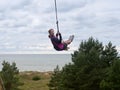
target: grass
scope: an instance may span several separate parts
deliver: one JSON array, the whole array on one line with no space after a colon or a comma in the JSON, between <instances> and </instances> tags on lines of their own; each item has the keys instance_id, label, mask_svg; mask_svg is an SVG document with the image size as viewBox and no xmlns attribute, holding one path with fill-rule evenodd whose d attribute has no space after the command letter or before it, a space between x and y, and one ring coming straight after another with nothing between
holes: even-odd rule
<instances>
[{"instance_id":1,"label":"grass","mask_svg":"<svg viewBox=\"0 0 120 90\"><path fill-rule=\"evenodd\" d=\"M21 90L49 90L48 86L47 85L49 82L52 72L37 72L29 71L27 72L21 72L20 75L20 81L25 84L23 84L23 85L18 88ZM33 81L33 77L37 77L35 76L40 77L40 80L35 81L34 79Z\"/></svg>"}]
</instances>

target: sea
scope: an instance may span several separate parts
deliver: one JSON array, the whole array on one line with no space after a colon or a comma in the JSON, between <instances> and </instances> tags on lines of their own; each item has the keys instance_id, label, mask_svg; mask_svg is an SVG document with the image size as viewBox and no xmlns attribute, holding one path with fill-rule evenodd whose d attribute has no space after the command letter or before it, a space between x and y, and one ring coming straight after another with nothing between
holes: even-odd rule
<instances>
[{"instance_id":1,"label":"sea","mask_svg":"<svg viewBox=\"0 0 120 90\"><path fill-rule=\"evenodd\" d=\"M61 70L65 65L66 64L67 64L71 62L71 54L0 54L0 69L1 71L3 66L2 65L3 61L9 62L11 65L14 61L15 62L17 67L19 70L20 71L38 71L43 72L50 71L54 71L55 67L56 69L57 64Z\"/></svg>"}]
</instances>

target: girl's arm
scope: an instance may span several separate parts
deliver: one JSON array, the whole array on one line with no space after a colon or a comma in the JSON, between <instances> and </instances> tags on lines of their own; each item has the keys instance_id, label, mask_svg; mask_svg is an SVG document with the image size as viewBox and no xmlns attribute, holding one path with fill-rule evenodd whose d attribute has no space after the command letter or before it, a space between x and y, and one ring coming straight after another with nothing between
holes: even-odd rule
<instances>
[{"instance_id":1,"label":"girl's arm","mask_svg":"<svg viewBox=\"0 0 120 90\"><path fill-rule=\"evenodd\" d=\"M61 33L57 34L59 35L59 39L61 43L62 41L62 37Z\"/></svg>"}]
</instances>

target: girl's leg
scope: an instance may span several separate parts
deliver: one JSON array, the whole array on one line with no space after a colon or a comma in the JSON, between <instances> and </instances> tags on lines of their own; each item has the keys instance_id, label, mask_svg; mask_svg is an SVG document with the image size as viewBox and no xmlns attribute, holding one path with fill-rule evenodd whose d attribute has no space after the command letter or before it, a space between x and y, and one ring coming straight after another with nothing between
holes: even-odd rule
<instances>
[{"instance_id":1,"label":"girl's leg","mask_svg":"<svg viewBox=\"0 0 120 90\"><path fill-rule=\"evenodd\" d=\"M68 40L62 42L64 43L68 44L67 45L71 43L73 41L74 37L74 35L71 35Z\"/></svg>"},{"instance_id":2,"label":"girl's leg","mask_svg":"<svg viewBox=\"0 0 120 90\"><path fill-rule=\"evenodd\" d=\"M67 44L67 45L71 43L71 40L65 40L67 41L64 41L62 42Z\"/></svg>"},{"instance_id":3,"label":"girl's leg","mask_svg":"<svg viewBox=\"0 0 120 90\"><path fill-rule=\"evenodd\" d=\"M72 42L74 38L74 35L71 35L68 40L72 40L70 41Z\"/></svg>"}]
</instances>

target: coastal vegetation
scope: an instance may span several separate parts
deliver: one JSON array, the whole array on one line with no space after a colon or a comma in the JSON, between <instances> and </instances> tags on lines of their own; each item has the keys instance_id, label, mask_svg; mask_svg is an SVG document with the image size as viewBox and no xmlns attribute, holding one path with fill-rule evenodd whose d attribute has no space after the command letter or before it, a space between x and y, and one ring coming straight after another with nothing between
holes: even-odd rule
<instances>
[{"instance_id":1,"label":"coastal vegetation","mask_svg":"<svg viewBox=\"0 0 120 90\"><path fill-rule=\"evenodd\" d=\"M2 69L0 73L0 90L49 90L48 85L47 85L49 81L52 74L52 72L45 72L29 71L19 72L19 70L16 66L16 64L14 61L11 65L9 62L3 61L2 65L3 65Z\"/></svg>"},{"instance_id":2,"label":"coastal vegetation","mask_svg":"<svg viewBox=\"0 0 120 90\"><path fill-rule=\"evenodd\" d=\"M50 78L52 74L51 70L50 72L48 71L49 72L44 72L30 71L23 71L25 72L20 72L19 77L20 75L20 81L24 83L21 87L20 85L19 88L21 90L49 90L48 84L50 80Z\"/></svg>"},{"instance_id":3,"label":"coastal vegetation","mask_svg":"<svg viewBox=\"0 0 120 90\"><path fill-rule=\"evenodd\" d=\"M99 42L98 40L91 37L88 40L84 41L82 41L77 51L74 52L74 54L72 54L72 63L66 64L61 71L58 67L57 65L56 70L55 68L54 72L48 85L49 85L49 90L119 90L120 88L120 57L119 59L118 53L115 46L114 47L110 41L107 45L103 46L102 42Z\"/></svg>"},{"instance_id":4,"label":"coastal vegetation","mask_svg":"<svg viewBox=\"0 0 120 90\"><path fill-rule=\"evenodd\" d=\"M3 65L3 67L1 72L0 75L1 76L0 83L0 90L49 90L48 86L49 80L50 82L50 78L52 74L51 70L50 72L45 72L29 71L19 72L19 70L17 68L15 63L11 63L13 64L11 66L9 62L5 62L4 60Z\"/></svg>"}]
</instances>

